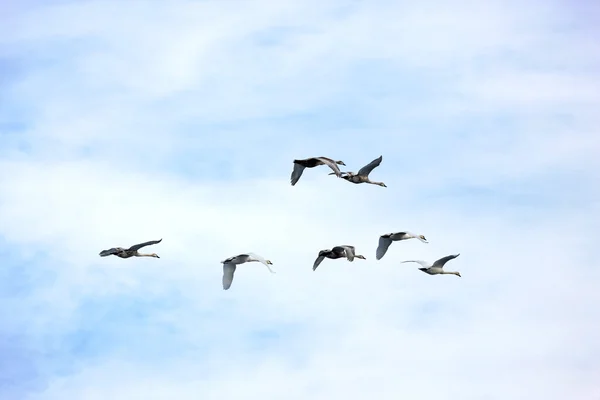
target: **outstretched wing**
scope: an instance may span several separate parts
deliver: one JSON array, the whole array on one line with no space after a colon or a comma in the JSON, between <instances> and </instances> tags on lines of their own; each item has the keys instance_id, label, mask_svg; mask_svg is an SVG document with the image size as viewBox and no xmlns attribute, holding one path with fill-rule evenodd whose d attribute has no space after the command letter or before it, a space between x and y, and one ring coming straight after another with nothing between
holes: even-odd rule
<instances>
[{"instance_id":1,"label":"outstretched wing","mask_svg":"<svg viewBox=\"0 0 600 400\"><path fill-rule=\"evenodd\" d=\"M330 167L334 172L334 173L337 177L341 177L341 172L338 167L336 163L332 160L328 158L324 157L317 157L315 158L319 160Z\"/></svg>"},{"instance_id":2,"label":"outstretched wing","mask_svg":"<svg viewBox=\"0 0 600 400\"><path fill-rule=\"evenodd\" d=\"M455 255L449 255L445 257L439 259L434 262L433 266L436 267L442 268L447 262L459 256L461 254L457 254Z\"/></svg>"},{"instance_id":3,"label":"outstretched wing","mask_svg":"<svg viewBox=\"0 0 600 400\"><path fill-rule=\"evenodd\" d=\"M144 247L149 245L153 245L161 242L162 241L162 237L160 240L149 241L131 246L128 250L131 251L136 251Z\"/></svg>"},{"instance_id":4,"label":"outstretched wing","mask_svg":"<svg viewBox=\"0 0 600 400\"><path fill-rule=\"evenodd\" d=\"M99 254L102 257L118 254L125 249L118 247L117 248L113 248L106 250L101 251Z\"/></svg>"},{"instance_id":5,"label":"outstretched wing","mask_svg":"<svg viewBox=\"0 0 600 400\"><path fill-rule=\"evenodd\" d=\"M368 176L372 170L378 166L379 166L382 161L382 156L379 157L363 167L358 171L358 175L362 175L368 177Z\"/></svg>"},{"instance_id":6,"label":"outstretched wing","mask_svg":"<svg viewBox=\"0 0 600 400\"><path fill-rule=\"evenodd\" d=\"M403 261L400 263L405 263L414 262L419 264L423 267L426 268L430 268L432 265L429 263L425 261L421 260L406 260L408 261Z\"/></svg>"},{"instance_id":7,"label":"outstretched wing","mask_svg":"<svg viewBox=\"0 0 600 400\"><path fill-rule=\"evenodd\" d=\"M223 276L222 280L223 290L228 290L231 286L234 277L234 273L236 269L236 265L227 263L226 262L223 266Z\"/></svg>"},{"instance_id":8,"label":"outstretched wing","mask_svg":"<svg viewBox=\"0 0 600 400\"><path fill-rule=\"evenodd\" d=\"M319 255L315 261L313 265L313 270L314 272L317 268L325 258L325 256L321 255Z\"/></svg>"},{"instance_id":9,"label":"outstretched wing","mask_svg":"<svg viewBox=\"0 0 600 400\"><path fill-rule=\"evenodd\" d=\"M392 240L390 237L386 237L380 236L379 241L378 247L376 251L376 259L379 260L385 255L388 249L392 242Z\"/></svg>"},{"instance_id":10,"label":"outstretched wing","mask_svg":"<svg viewBox=\"0 0 600 400\"><path fill-rule=\"evenodd\" d=\"M294 186L298 181L302 175L305 168L304 166L297 163L294 163L294 168L291 175L291 185Z\"/></svg>"}]
</instances>

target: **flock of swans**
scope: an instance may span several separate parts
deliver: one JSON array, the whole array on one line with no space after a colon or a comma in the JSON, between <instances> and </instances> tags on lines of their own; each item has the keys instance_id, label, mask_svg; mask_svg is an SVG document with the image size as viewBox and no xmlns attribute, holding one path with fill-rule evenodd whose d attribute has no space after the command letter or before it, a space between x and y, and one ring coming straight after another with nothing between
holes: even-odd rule
<instances>
[{"instance_id":1,"label":"flock of swans","mask_svg":"<svg viewBox=\"0 0 600 400\"><path fill-rule=\"evenodd\" d=\"M322 165L326 165L334 171L328 175L334 175L354 184L367 183L387 187L383 182L377 182L369 180L369 175L373 169L379 166L382 161L382 155L363 167L356 174L352 172L342 172L337 165L347 166L343 161L335 161L326 157L315 157L293 161L294 167L291 176L291 186L296 185L306 168L312 168ZM231 287L237 265L249 262L259 262L265 265L271 273L276 273L271 268L272 262L254 253L245 253L222 260L223 272L222 284L225 291ZM334 259L345 258L351 263L355 258L366 260L364 256L356 253L355 247L350 245L339 245L332 248L319 251L312 268L314 272L325 258ZM140 257L148 257L161 258L155 253L140 253L139 250L146 246L158 244L163 240L149 241L134 245L128 248L117 247L104 250L98 254L102 257L113 255L121 258ZM376 253L376 259L380 260L386 253L393 242L416 238L424 243L429 243L423 235L418 235L405 231L384 234L380 236ZM461 277L460 272L446 271L442 268L449 261L459 256L460 254L444 256L432 263L421 260L414 260L402 261L402 263L414 262L423 266L418 269L430 275L451 274Z\"/></svg>"}]
</instances>

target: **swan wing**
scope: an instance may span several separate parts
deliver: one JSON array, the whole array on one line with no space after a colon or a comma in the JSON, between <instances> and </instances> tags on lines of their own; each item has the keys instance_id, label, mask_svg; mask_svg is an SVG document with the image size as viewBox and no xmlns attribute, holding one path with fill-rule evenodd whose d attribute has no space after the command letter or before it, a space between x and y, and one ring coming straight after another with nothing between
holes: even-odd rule
<instances>
[{"instance_id":1,"label":"swan wing","mask_svg":"<svg viewBox=\"0 0 600 400\"><path fill-rule=\"evenodd\" d=\"M434 262L433 266L438 268L442 268L447 262L459 256L461 254L456 254L454 255L449 255L445 257L439 259Z\"/></svg>"},{"instance_id":2,"label":"swan wing","mask_svg":"<svg viewBox=\"0 0 600 400\"><path fill-rule=\"evenodd\" d=\"M161 242L162 241L162 237L160 240L156 240L150 241L145 242L131 246L128 250L131 251L136 251L146 246L151 245L157 244Z\"/></svg>"},{"instance_id":3,"label":"swan wing","mask_svg":"<svg viewBox=\"0 0 600 400\"><path fill-rule=\"evenodd\" d=\"M314 272L317 268L322 262L325 258L325 256L321 255L319 255L315 261L313 265L313 270Z\"/></svg>"},{"instance_id":4,"label":"swan wing","mask_svg":"<svg viewBox=\"0 0 600 400\"><path fill-rule=\"evenodd\" d=\"M363 167L358 171L358 175L360 175L368 177L371 171L378 166L379 166L382 161L382 156L381 156L376 159L372 161L368 164Z\"/></svg>"},{"instance_id":5,"label":"swan wing","mask_svg":"<svg viewBox=\"0 0 600 400\"><path fill-rule=\"evenodd\" d=\"M228 290L231 286L234 277L234 273L236 269L236 265L228 263L223 264L223 276L222 280L223 290Z\"/></svg>"},{"instance_id":6,"label":"swan wing","mask_svg":"<svg viewBox=\"0 0 600 400\"><path fill-rule=\"evenodd\" d=\"M385 255L389 247L392 243L392 239L389 237L380 236L377 250L376 251L376 259L379 260Z\"/></svg>"},{"instance_id":7,"label":"swan wing","mask_svg":"<svg viewBox=\"0 0 600 400\"><path fill-rule=\"evenodd\" d=\"M304 166L297 163L294 163L294 167L291 176L290 181L291 179L291 185L294 186L299 180L302 175L305 168Z\"/></svg>"}]
</instances>

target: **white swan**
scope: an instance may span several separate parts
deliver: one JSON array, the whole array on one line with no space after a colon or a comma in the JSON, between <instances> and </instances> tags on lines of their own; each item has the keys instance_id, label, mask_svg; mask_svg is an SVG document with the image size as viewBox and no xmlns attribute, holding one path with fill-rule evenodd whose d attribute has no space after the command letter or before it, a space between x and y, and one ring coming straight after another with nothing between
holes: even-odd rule
<instances>
[{"instance_id":1,"label":"white swan","mask_svg":"<svg viewBox=\"0 0 600 400\"><path fill-rule=\"evenodd\" d=\"M404 261L401 263L414 262L421 264L424 267L418 269L430 275L443 274L453 274L461 278L461 274L459 272L445 271L443 270L443 266L450 260L454 259L460 255L460 254L446 256L437 260L433 264L420 260L416 260Z\"/></svg>"},{"instance_id":2,"label":"white swan","mask_svg":"<svg viewBox=\"0 0 600 400\"><path fill-rule=\"evenodd\" d=\"M385 255L389 247L393 241L408 240L406 239L416 238L422 242L429 243L423 235L416 235L410 232L404 232L388 233L380 236L379 241L378 247L376 251L376 259L379 260Z\"/></svg>"},{"instance_id":3,"label":"white swan","mask_svg":"<svg viewBox=\"0 0 600 400\"><path fill-rule=\"evenodd\" d=\"M236 268L237 265L242 264L248 262L259 262L263 264L268 268L271 273L276 273L270 267L273 263L256 254L252 253L247 253L234 256L222 261L223 265L223 275L222 282L224 290L228 290L231 286Z\"/></svg>"}]
</instances>

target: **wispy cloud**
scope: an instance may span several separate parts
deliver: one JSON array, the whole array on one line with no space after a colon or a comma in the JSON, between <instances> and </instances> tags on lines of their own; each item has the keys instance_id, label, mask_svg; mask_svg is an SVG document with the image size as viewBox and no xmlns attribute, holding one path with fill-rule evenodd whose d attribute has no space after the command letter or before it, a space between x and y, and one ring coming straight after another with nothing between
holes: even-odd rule
<instances>
[{"instance_id":1,"label":"wispy cloud","mask_svg":"<svg viewBox=\"0 0 600 400\"><path fill-rule=\"evenodd\" d=\"M398 399L590 399L600 396L597 335L599 266L593 253L600 221L598 108L600 104L598 30L591 20L594 6L561 2L359 2L335 0L323 2L200 2L179 0L171 3L91 1L22 2L0 7L0 77L0 316L0 394L7 399L287 399ZM353 172L381 154L384 162L371 175L389 188L350 184L327 175L327 168L308 170L296 186L288 184L293 159L322 155L343 160ZM230 291L221 290L221 259L251 250L274 261L276 276L258 264L240 266ZM165 238L155 249L161 259L99 258L100 249ZM451 264L463 277L429 276L400 260L433 259L461 252ZM407 229L427 235L430 245L410 241L393 245L381 262L374 259L379 234ZM339 244L354 244L367 261L325 261L315 273L310 269L318 251Z\"/></svg>"}]
</instances>

